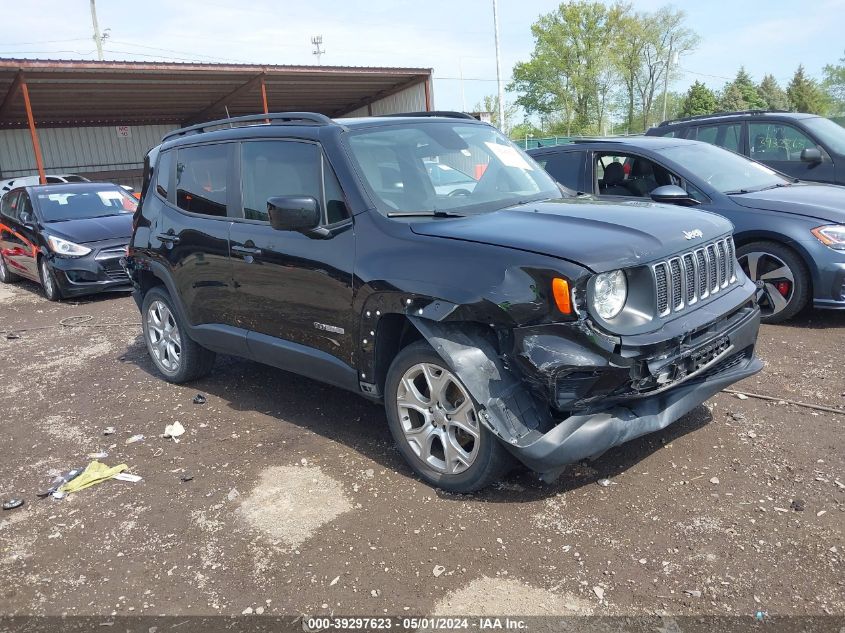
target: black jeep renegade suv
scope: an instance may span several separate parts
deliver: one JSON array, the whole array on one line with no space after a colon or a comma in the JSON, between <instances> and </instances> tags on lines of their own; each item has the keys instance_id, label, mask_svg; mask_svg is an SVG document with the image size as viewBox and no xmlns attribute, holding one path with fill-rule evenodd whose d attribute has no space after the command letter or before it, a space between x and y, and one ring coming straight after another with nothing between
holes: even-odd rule
<instances>
[{"instance_id":1,"label":"black jeep renegade suv","mask_svg":"<svg viewBox=\"0 0 845 633\"><path fill-rule=\"evenodd\" d=\"M143 193L125 265L134 283L146 344L159 371L171 382L189 381L211 371L216 353L238 355L330 383L384 403L390 429L407 463L426 481L452 491L473 491L501 477L515 457L550 481L570 462L597 456L615 445L666 426L722 389L762 368L754 353L759 321L753 286L737 266L729 221L713 214L642 202L599 202L563 192L538 165L490 125L456 115L413 115L333 121L315 113L280 113L217 121L172 132L146 157ZM463 180L460 188L438 186L439 170Z\"/></svg>"}]
</instances>

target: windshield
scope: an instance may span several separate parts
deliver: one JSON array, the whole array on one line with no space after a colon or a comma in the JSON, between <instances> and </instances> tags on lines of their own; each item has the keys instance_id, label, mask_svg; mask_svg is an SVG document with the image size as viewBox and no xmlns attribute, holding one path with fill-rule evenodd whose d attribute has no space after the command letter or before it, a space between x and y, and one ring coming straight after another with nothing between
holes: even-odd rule
<instances>
[{"instance_id":1,"label":"windshield","mask_svg":"<svg viewBox=\"0 0 845 633\"><path fill-rule=\"evenodd\" d=\"M555 183L536 163L491 126L448 121L415 121L350 132L349 143L355 160L379 211L386 214L447 212L457 214L486 212L529 201L562 197L562 193Z\"/></svg>"},{"instance_id":2,"label":"windshield","mask_svg":"<svg viewBox=\"0 0 845 633\"><path fill-rule=\"evenodd\" d=\"M45 222L57 222L71 220L96 218L124 214L133 214L137 206L137 200L129 195L122 189L112 185L102 186L80 186L76 185L72 187L50 187L36 194L39 209Z\"/></svg>"},{"instance_id":3,"label":"windshield","mask_svg":"<svg viewBox=\"0 0 845 633\"><path fill-rule=\"evenodd\" d=\"M825 144L836 153L841 154L845 154L845 128L829 119L821 117L813 117L801 120L807 129L812 132Z\"/></svg>"},{"instance_id":4,"label":"windshield","mask_svg":"<svg viewBox=\"0 0 845 633\"><path fill-rule=\"evenodd\" d=\"M681 165L692 174L722 193L740 193L757 191L791 183L776 172L760 164L734 153L716 146L704 143L685 143L682 145L669 147L660 151L663 155Z\"/></svg>"}]
</instances>

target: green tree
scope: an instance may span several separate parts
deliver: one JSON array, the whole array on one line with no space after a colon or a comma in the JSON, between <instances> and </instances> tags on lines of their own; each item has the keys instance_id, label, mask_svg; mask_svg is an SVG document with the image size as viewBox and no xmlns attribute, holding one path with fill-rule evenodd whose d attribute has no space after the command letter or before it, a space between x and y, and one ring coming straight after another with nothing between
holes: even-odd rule
<instances>
[{"instance_id":1,"label":"green tree","mask_svg":"<svg viewBox=\"0 0 845 633\"><path fill-rule=\"evenodd\" d=\"M780 86L772 74L766 74L757 88L758 93L765 104L766 109L773 110L786 110L790 107L786 92Z\"/></svg>"},{"instance_id":2,"label":"green tree","mask_svg":"<svg viewBox=\"0 0 845 633\"><path fill-rule=\"evenodd\" d=\"M509 137L513 140L518 142L525 143L527 137L540 138L544 137L544 132L535 125L529 121L525 121L515 125L510 130Z\"/></svg>"},{"instance_id":3,"label":"green tree","mask_svg":"<svg viewBox=\"0 0 845 633\"><path fill-rule=\"evenodd\" d=\"M839 60L841 64L835 65L829 64L825 66L823 70L824 74L823 87L827 92L830 102L837 114L845 113L845 56Z\"/></svg>"},{"instance_id":4,"label":"green tree","mask_svg":"<svg viewBox=\"0 0 845 633\"><path fill-rule=\"evenodd\" d=\"M503 131L510 130L512 121L518 110L516 104L506 101L504 107L504 125L500 124L499 120L499 100L498 95L485 95L480 102L476 103L473 112L487 112L491 113L491 124Z\"/></svg>"},{"instance_id":5,"label":"green tree","mask_svg":"<svg viewBox=\"0 0 845 633\"><path fill-rule=\"evenodd\" d=\"M640 14L641 26L644 32L645 44L642 53L642 64L634 80L641 108L643 129L647 128L650 122L657 92L664 84L673 58L693 50L698 45L699 39L697 34L684 26L685 12L666 5L653 13ZM669 80L673 79L670 73Z\"/></svg>"},{"instance_id":6,"label":"green tree","mask_svg":"<svg viewBox=\"0 0 845 633\"><path fill-rule=\"evenodd\" d=\"M748 105L740 89L732 83L727 84L722 92L718 102L718 110L726 112L748 110Z\"/></svg>"},{"instance_id":7,"label":"green tree","mask_svg":"<svg viewBox=\"0 0 845 633\"><path fill-rule=\"evenodd\" d=\"M729 82L725 87L719 104L721 109L725 111L732 111L758 109L765 109L767 106L765 101L761 96L758 91L750 76L742 66L733 81Z\"/></svg>"},{"instance_id":8,"label":"green tree","mask_svg":"<svg viewBox=\"0 0 845 633\"><path fill-rule=\"evenodd\" d=\"M516 102L529 113L551 114L560 111L567 122L568 133L594 131L596 121L601 119L607 96L612 88L613 74L608 72L610 51L616 42L620 19L628 11L628 7L618 2L609 6L594 1L578 0L561 4L555 11L541 16L532 26L534 46L530 61L516 63L509 89L521 93Z\"/></svg>"},{"instance_id":9,"label":"green tree","mask_svg":"<svg viewBox=\"0 0 845 633\"><path fill-rule=\"evenodd\" d=\"M620 20L619 27L619 42L612 48L613 64L620 76L620 83L624 90L616 98L618 105L625 113L625 130L633 130L635 126L635 113L638 102L637 91L637 78L642 71L643 61L643 53L647 44L647 36L642 17L627 12Z\"/></svg>"},{"instance_id":10,"label":"green tree","mask_svg":"<svg viewBox=\"0 0 845 633\"><path fill-rule=\"evenodd\" d=\"M696 80L683 98L680 108L680 116L684 117L711 114L717 110L718 104L715 94L704 84Z\"/></svg>"},{"instance_id":11,"label":"green tree","mask_svg":"<svg viewBox=\"0 0 845 633\"><path fill-rule=\"evenodd\" d=\"M804 66L800 64L787 88L787 92L791 110L816 114L826 114L828 107L828 97L824 91L814 79L806 76Z\"/></svg>"}]
</instances>

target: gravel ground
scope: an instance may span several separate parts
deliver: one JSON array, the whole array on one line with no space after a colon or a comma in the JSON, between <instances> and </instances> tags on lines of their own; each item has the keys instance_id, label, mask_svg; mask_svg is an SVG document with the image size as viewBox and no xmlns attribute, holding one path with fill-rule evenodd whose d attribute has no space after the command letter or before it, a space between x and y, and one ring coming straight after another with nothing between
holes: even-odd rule
<instances>
[{"instance_id":1,"label":"gravel ground","mask_svg":"<svg viewBox=\"0 0 845 633\"><path fill-rule=\"evenodd\" d=\"M845 314L814 312L787 325L762 328L760 352L768 367L738 388L783 400L766 401L721 393L664 431L616 448L594 463L574 465L553 485L540 484L529 472L517 471L498 486L474 495L447 495L416 481L393 448L381 408L351 394L284 372L235 358L219 358L213 375L190 386L172 386L157 377L141 340L137 309L129 297L120 295L59 304L48 303L33 284L0 286L0 330L31 328L12 341L0 334L2 437L0 498L23 497L24 507L0 513L0 615L36 615L387 614L722 615L845 615L845 453L842 449L844 415L787 405L794 399L845 410ZM125 463L142 482L109 481L59 500L35 497L57 473L87 464L89 454L102 451L109 466ZM160 437L166 425L179 421L187 431L178 442ZM59 328L61 318L92 315L83 327ZM205 405L191 402L198 391L207 397ZM126 444L137 433L145 439Z\"/></svg>"}]
</instances>

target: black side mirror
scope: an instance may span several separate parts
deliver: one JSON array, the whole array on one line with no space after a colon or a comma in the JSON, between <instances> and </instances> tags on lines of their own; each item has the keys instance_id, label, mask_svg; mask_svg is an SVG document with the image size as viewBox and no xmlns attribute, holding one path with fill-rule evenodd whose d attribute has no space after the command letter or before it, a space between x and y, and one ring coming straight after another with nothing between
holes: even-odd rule
<instances>
[{"instance_id":1,"label":"black side mirror","mask_svg":"<svg viewBox=\"0 0 845 633\"><path fill-rule=\"evenodd\" d=\"M31 227L34 225L34 219L32 215L26 211L22 211L19 216L20 221L24 226Z\"/></svg>"},{"instance_id":2,"label":"black side mirror","mask_svg":"<svg viewBox=\"0 0 845 633\"><path fill-rule=\"evenodd\" d=\"M800 157L800 161L812 164L817 164L822 162L822 156L821 152L818 148L812 147L814 148L806 148L801 151Z\"/></svg>"},{"instance_id":3,"label":"black side mirror","mask_svg":"<svg viewBox=\"0 0 845 633\"><path fill-rule=\"evenodd\" d=\"M655 188L649 195L655 202L669 204L675 204L685 206L694 206L700 204L700 202L691 197L689 193L679 186L673 185L666 185Z\"/></svg>"},{"instance_id":4,"label":"black side mirror","mask_svg":"<svg viewBox=\"0 0 845 633\"><path fill-rule=\"evenodd\" d=\"M268 198L267 209L271 226L276 230L306 232L314 229L320 225L320 214L319 203L315 198L308 196L285 196Z\"/></svg>"}]
</instances>

